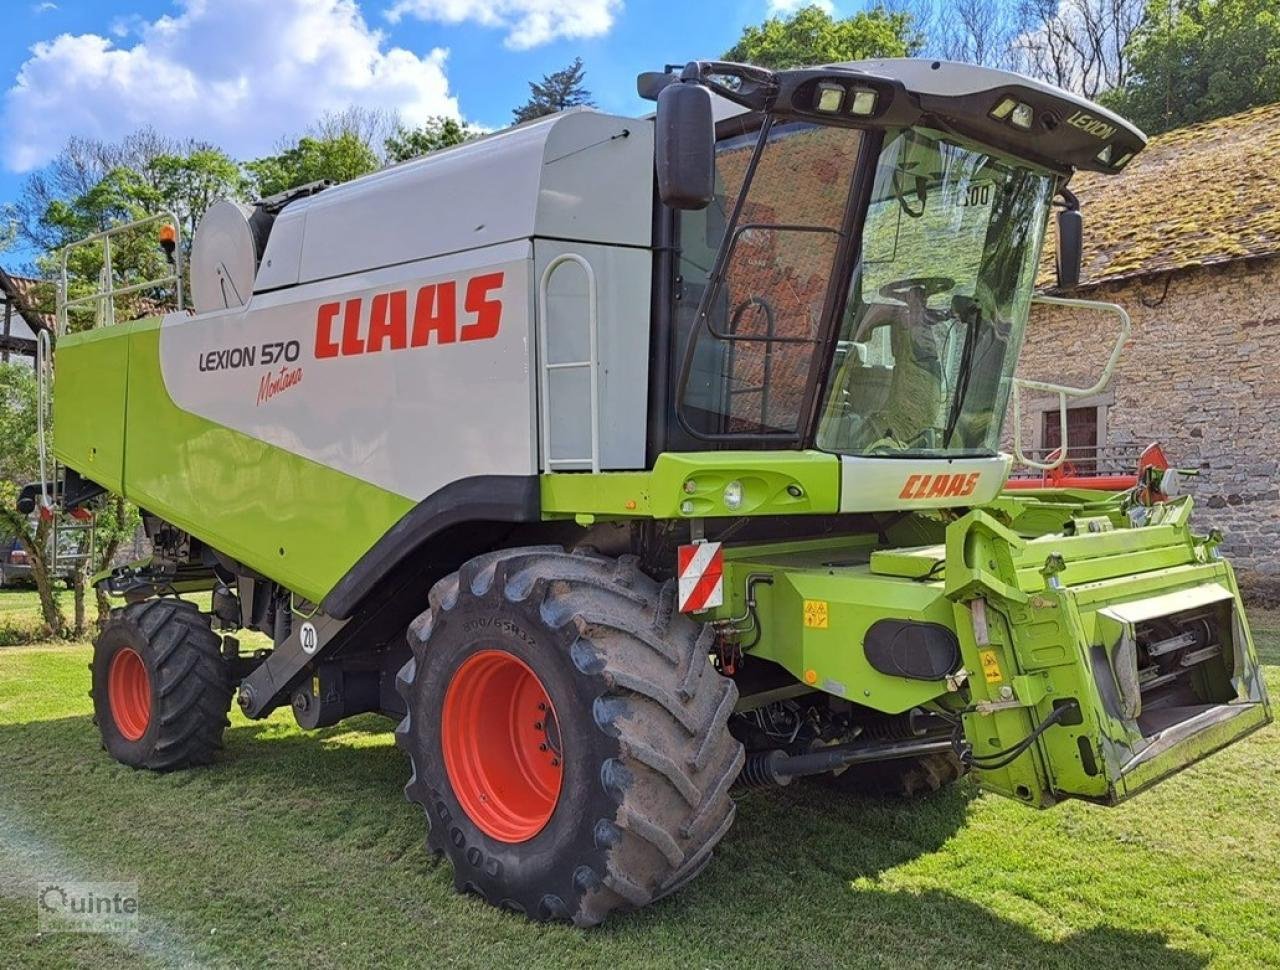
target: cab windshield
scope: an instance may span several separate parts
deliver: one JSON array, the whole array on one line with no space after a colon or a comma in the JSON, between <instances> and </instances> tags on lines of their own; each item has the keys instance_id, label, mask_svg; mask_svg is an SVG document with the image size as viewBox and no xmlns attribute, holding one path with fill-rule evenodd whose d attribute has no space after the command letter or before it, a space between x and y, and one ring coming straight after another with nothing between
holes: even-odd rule
<instances>
[{"instance_id":1,"label":"cab windshield","mask_svg":"<svg viewBox=\"0 0 1280 970\"><path fill-rule=\"evenodd\" d=\"M1027 317L1054 180L1050 175L1000 160L936 134L910 129L888 133L879 157L862 240L862 254L855 267L841 321L835 361L828 375L816 442L821 449L852 455L988 455L998 450L1005 409Z\"/></svg>"}]
</instances>

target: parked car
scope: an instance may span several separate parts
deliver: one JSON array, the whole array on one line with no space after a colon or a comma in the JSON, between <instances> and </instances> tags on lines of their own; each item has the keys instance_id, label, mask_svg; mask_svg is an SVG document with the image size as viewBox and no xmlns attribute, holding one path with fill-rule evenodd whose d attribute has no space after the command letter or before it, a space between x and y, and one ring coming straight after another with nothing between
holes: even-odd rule
<instances>
[{"instance_id":1,"label":"parked car","mask_svg":"<svg viewBox=\"0 0 1280 970\"><path fill-rule=\"evenodd\" d=\"M15 537L0 555L0 588L5 588L16 585L26 585L32 581L32 577L28 554L19 541Z\"/></svg>"}]
</instances>

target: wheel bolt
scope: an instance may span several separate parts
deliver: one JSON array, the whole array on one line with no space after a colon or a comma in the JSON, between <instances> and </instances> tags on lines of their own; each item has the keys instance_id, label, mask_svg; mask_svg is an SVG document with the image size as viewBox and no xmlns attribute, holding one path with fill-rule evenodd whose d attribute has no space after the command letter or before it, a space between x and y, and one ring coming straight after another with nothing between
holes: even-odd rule
<instances>
[{"instance_id":1,"label":"wheel bolt","mask_svg":"<svg viewBox=\"0 0 1280 970\"><path fill-rule=\"evenodd\" d=\"M560 762L558 758L552 758L551 763L552 766L555 767L560 765Z\"/></svg>"},{"instance_id":2,"label":"wheel bolt","mask_svg":"<svg viewBox=\"0 0 1280 970\"><path fill-rule=\"evenodd\" d=\"M543 730L543 722L539 721L535 721L534 726L535 730Z\"/></svg>"},{"instance_id":3,"label":"wheel bolt","mask_svg":"<svg viewBox=\"0 0 1280 970\"><path fill-rule=\"evenodd\" d=\"M545 712L547 709L546 703L540 702L538 706L539 711Z\"/></svg>"},{"instance_id":4,"label":"wheel bolt","mask_svg":"<svg viewBox=\"0 0 1280 970\"><path fill-rule=\"evenodd\" d=\"M549 748L547 748L547 744L543 743L539 743L539 750L541 751L545 751Z\"/></svg>"}]
</instances>

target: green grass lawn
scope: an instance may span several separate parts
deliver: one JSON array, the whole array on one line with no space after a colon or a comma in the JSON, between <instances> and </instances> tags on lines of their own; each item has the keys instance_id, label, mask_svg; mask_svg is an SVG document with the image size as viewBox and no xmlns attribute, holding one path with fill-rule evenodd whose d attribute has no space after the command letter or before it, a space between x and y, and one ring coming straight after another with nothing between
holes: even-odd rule
<instances>
[{"instance_id":1,"label":"green grass lawn","mask_svg":"<svg viewBox=\"0 0 1280 970\"><path fill-rule=\"evenodd\" d=\"M976 791L968 782L915 805L835 797L814 784L743 796L736 824L707 871L679 895L593 931L533 924L453 893L449 866L426 856L422 815L401 797L407 770L384 721L369 716L307 736L285 711L256 724L234 716L224 757L212 768L159 776L118 766L101 751L90 718L86 645L0 648L0 966L208 965L249 967L460 966L574 967L849 966L1127 967L1276 966L1280 953L1280 729L1271 727L1115 810L1071 802L1042 813ZM135 936L37 935L33 880L45 877L138 883L143 919ZM1254 617L1274 696L1280 695L1280 615Z\"/></svg>"}]
</instances>

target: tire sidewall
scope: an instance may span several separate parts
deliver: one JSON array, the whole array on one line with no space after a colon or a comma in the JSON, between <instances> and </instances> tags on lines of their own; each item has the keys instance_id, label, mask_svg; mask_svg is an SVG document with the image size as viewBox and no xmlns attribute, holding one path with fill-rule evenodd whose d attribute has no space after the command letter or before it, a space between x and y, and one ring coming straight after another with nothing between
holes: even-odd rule
<instances>
[{"instance_id":1,"label":"tire sidewall","mask_svg":"<svg viewBox=\"0 0 1280 970\"><path fill-rule=\"evenodd\" d=\"M153 647L144 633L134 622L118 616L107 623L95 643L92 670L94 707L104 747L113 758L125 764L137 767L144 766L157 741L161 720L157 687L158 677ZM109 673L113 659L122 649L132 649L139 655L147 672L150 692L150 716L146 732L136 741L128 739L120 732L110 705Z\"/></svg>"},{"instance_id":2,"label":"tire sidewall","mask_svg":"<svg viewBox=\"0 0 1280 970\"><path fill-rule=\"evenodd\" d=\"M608 845L598 846L595 829L599 819L613 820L618 803L604 785L609 763L619 752L618 742L598 727L593 716L595 701L607 689L602 677L577 670L569 647L574 639L550 628L521 603L511 603L499 595L476 599L463 592L455 607L438 612L426 652L427 666L416 695L414 723L420 726L421 750L429 753L423 776L430 793L430 823L443 829L437 843L453 860L460 884L472 884L490 897L499 893L526 910L536 908L543 893L552 892L568 902L584 888L575 884L575 870L584 865L603 873ZM504 843L483 833L463 810L450 785L442 751L442 716L446 691L460 665L478 652L497 649L522 660L538 676L555 712L560 733L563 770L560 793L551 818L536 835L520 843Z\"/></svg>"}]
</instances>

